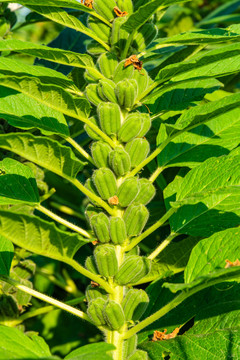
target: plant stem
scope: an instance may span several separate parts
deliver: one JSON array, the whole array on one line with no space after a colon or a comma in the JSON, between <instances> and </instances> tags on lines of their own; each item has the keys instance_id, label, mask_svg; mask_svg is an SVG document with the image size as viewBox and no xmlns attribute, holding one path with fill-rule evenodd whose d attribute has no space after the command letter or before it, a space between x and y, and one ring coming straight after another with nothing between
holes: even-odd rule
<instances>
[{"instance_id":1,"label":"plant stem","mask_svg":"<svg viewBox=\"0 0 240 360\"><path fill-rule=\"evenodd\" d=\"M125 59L127 57L128 51L134 36L135 32L134 30L131 34L129 34L127 41L121 56L121 60Z\"/></svg>"},{"instance_id":2,"label":"plant stem","mask_svg":"<svg viewBox=\"0 0 240 360\"><path fill-rule=\"evenodd\" d=\"M151 181L153 183L161 173L164 169L164 167L157 167L157 168L151 176L150 175L149 181Z\"/></svg>"},{"instance_id":3,"label":"plant stem","mask_svg":"<svg viewBox=\"0 0 240 360\"><path fill-rule=\"evenodd\" d=\"M178 237L178 234L176 233L170 233L170 235L155 249L148 257L148 259L152 260L162 252L171 242L177 235Z\"/></svg>"},{"instance_id":4,"label":"plant stem","mask_svg":"<svg viewBox=\"0 0 240 360\"><path fill-rule=\"evenodd\" d=\"M66 141L70 144L84 157L95 166L93 158L78 144L77 143L75 140L70 137L68 137L67 136Z\"/></svg>"},{"instance_id":5,"label":"plant stem","mask_svg":"<svg viewBox=\"0 0 240 360\"><path fill-rule=\"evenodd\" d=\"M154 224L150 227L147 230L137 237L133 239L133 240L125 249L125 251L129 251L145 238L151 234L153 232L160 227L171 217L173 213L177 211L177 209L175 208L170 208L165 215Z\"/></svg>"},{"instance_id":6,"label":"plant stem","mask_svg":"<svg viewBox=\"0 0 240 360\"><path fill-rule=\"evenodd\" d=\"M36 209L48 216L59 223L82 235L87 238L92 238L92 236L85 230L71 223L57 215L52 212L46 208L39 204L40 205L35 206L35 210Z\"/></svg>"},{"instance_id":7,"label":"plant stem","mask_svg":"<svg viewBox=\"0 0 240 360\"><path fill-rule=\"evenodd\" d=\"M85 218L84 216L73 209L65 205L62 205L54 201L51 201L49 205L61 212L68 215L76 217L82 220L85 220Z\"/></svg>"}]
</instances>

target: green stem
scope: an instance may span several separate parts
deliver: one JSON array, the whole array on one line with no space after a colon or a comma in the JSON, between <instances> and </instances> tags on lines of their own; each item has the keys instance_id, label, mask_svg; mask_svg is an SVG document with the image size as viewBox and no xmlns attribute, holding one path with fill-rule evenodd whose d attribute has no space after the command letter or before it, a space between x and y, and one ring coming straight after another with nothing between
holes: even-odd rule
<instances>
[{"instance_id":1,"label":"green stem","mask_svg":"<svg viewBox=\"0 0 240 360\"><path fill-rule=\"evenodd\" d=\"M153 183L161 173L164 169L164 167L159 167L153 172L154 173L150 176L149 181Z\"/></svg>"},{"instance_id":2,"label":"green stem","mask_svg":"<svg viewBox=\"0 0 240 360\"><path fill-rule=\"evenodd\" d=\"M67 136L66 141L70 144L85 158L95 166L93 158L78 144L75 140L70 137L68 137Z\"/></svg>"},{"instance_id":3,"label":"green stem","mask_svg":"<svg viewBox=\"0 0 240 360\"><path fill-rule=\"evenodd\" d=\"M48 216L59 223L82 235L87 238L92 238L92 237L88 232L81 228L71 223L57 215L52 212L46 208L39 204L40 205L35 206L35 210L36 209L41 212Z\"/></svg>"},{"instance_id":4,"label":"green stem","mask_svg":"<svg viewBox=\"0 0 240 360\"><path fill-rule=\"evenodd\" d=\"M148 257L148 259L152 260L158 256L171 242L177 235L178 237L178 234L176 233L172 233L155 249Z\"/></svg>"},{"instance_id":5,"label":"green stem","mask_svg":"<svg viewBox=\"0 0 240 360\"><path fill-rule=\"evenodd\" d=\"M125 59L127 57L128 51L133 39L135 32L134 30L131 34L129 34L126 44L122 53L121 60Z\"/></svg>"},{"instance_id":6,"label":"green stem","mask_svg":"<svg viewBox=\"0 0 240 360\"><path fill-rule=\"evenodd\" d=\"M65 205L62 205L56 202L52 201L50 202L50 206L65 214L76 217L82 220L85 220L85 218L84 216L73 209Z\"/></svg>"},{"instance_id":7,"label":"green stem","mask_svg":"<svg viewBox=\"0 0 240 360\"><path fill-rule=\"evenodd\" d=\"M145 238L160 227L171 217L173 213L177 211L177 209L175 208L170 208L164 216L140 235L132 240L132 241L125 249L125 251L129 251Z\"/></svg>"}]
</instances>

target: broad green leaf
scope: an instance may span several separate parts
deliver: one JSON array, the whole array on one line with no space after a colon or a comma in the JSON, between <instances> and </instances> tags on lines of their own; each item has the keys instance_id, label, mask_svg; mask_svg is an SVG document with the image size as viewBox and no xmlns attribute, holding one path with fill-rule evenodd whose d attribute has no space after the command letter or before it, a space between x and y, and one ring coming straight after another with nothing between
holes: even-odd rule
<instances>
[{"instance_id":1,"label":"broad green leaf","mask_svg":"<svg viewBox=\"0 0 240 360\"><path fill-rule=\"evenodd\" d=\"M227 15L232 13L239 8L240 4L240 1L238 0L230 0L232 1L228 1L220 6L219 6L213 11L209 13L206 17L201 20L198 24L199 28L202 25L206 24L211 20L213 20L218 17ZM217 19L215 19L215 23L218 23Z\"/></svg>"},{"instance_id":2,"label":"broad green leaf","mask_svg":"<svg viewBox=\"0 0 240 360\"><path fill-rule=\"evenodd\" d=\"M10 158L6 158L0 162L0 203L1 205L21 203L31 204L35 204L39 203L39 197L36 180L32 171L28 166L24 165L17 161Z\"/></svg>"},{"instance_id":3,"label":"broad green leaf","mask_svg":"<svg viewBox=\"0 0 240 360\"><path fill-rule=\"evenodd\" d=\"M159 7L165 7L174 4L189 1L187 0L152 0L145 3L145 4L141 6L131 15L129 17L122 27L125 30L130 33L140 28L149 18L149 17L153 15Z\"/></svg>"},{"instance_id":4,"label":"broad green leaf","mask_svg":"<svg viewBox=\"0 0 240 360\"><path fill-rule=\"evenodd\" d=\"M112 358L111 354L111 350L115 349L114 345L101 342L99 343L91 344L83 346L73 351L64 358L66 360L93 360L91 359L98 360L111 360Z\"/></svg>"},{"instance_id":5,"label":"broad green leaf","mask_svg":"<svg viewBox=\"0 0 240 360\"><path fill-rule=\"evenodd\" d=\"M238 257L240 260L240 245L239 241L240 235L240 228L232 228L224 231L213 234L211 237L201 240L193 249L190 256L189 260L184 272L185 282L188 283L194 280L198 277L210 273L215 270L219 268L223 268L226 264L225 260L235 261Z\"/></svg>"},{"instance_id":6,"label":"broad green leaf","mask_svg":"<svg viewBox=\"0 0 240 360\"><path fill-rule=\"evenodd\" d=\"M34 99L24 94L8 88L0 86L0 116L7 121L11 125L17 127L17 128L28 129L38 128L43 134L58 134L65 137L69 136L69 129L66 121L63 115L58 111L57 107L53 109L49 107L44 104L38 102Z\"/></svg>"},{"instance_id":7,"label":"broad green leaf","mask_svg":"<svg viewBox=\"0 0 240 360\"><path fill-rule=\"evenodd\" d=\"M176 200L179 205L186 203L189 199L189 205L184 205L178 209L176 213L172 215L169 221L173 232L186 234L194 236L209 236L215 232L240 225L240 209L239 205L240 201L239 189L240 181L240 156L230 157L232 156L222 156L218 158L210 158L197 167L191 170L180 183L176 193ZM170 199L166 199L167 190L165 193L166 205ZM174 201L174 194L172 194L170 201Z\"/></svg>"},{"instance_id":8,"label":"broad green leaf","mask_svg":"<svg viewBox=\"0 0 240 360\"><path fill-rule=\"evenodd\" d=\"M4 236L0 236L0 274L3 275L9 275L11 266L11 264L14 254L14 248L11 241L10 241L6 238Z\"/></svg>"},{"instance_id":9,"label":"broad green leaf","mask_svg":"<svg viewBox=\"0 0 240 360\"><path fill-rule=\"evenodd\" d=\"M49 359L53 359L56 357L52 357L48 346L45 342L43 338L38 337L38 335L32 335L32 339L21 331L16 328L0 325L0 359L3 360L10 359L8 360L17 359L27 360L38 359L45 360Z\"/></svg>"},{"instance_id":10,"label":"broad green leaf","mask_svg":"<svg viewBox=\"0 0 240 360\"><path fill-rule=\"evenodd\" d=\"M46 137L36 137L31 134L25 133L8 133L10 134L0 135L0 148L8 150L13 152L28 160L33 162L40 166L57 174L61 176L63 175L70 178L75 178L79 171L83 170L84 163L75 157L74 153L69 147L61 145L60 143L54 140L50 139Z\"/></svg>"},{"instance_id":11,"label":"broad green leaf","mask_svg":"<svg viewBox=\"0 0 240 360\"><path fill-rule=\"evenodd\" d=\"M34 253L60 261L66 262L70 259L72 259L79 248L89 242L78 235L60 230L56 227L54 223L50 223L34 216L30 216L21 214L17 214L7 211L0 210L0 234L4 236L18 246Z\"/></svg>"}]
</instances>

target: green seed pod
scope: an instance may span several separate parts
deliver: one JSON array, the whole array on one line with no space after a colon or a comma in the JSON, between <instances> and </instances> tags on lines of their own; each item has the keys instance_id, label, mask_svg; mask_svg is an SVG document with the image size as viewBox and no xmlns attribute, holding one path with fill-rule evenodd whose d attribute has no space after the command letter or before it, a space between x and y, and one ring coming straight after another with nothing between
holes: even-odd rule
<instances>
[{"instance_id":1,"label":"green seed pod","mask_svg":"<svg viewBox=\"0 0 240 360\"><path fill-rule=\"evenodd\" d=\"M131 163L132 168L134 168L142 162L147 156L150 150L150 146L147 140L145 139L140 138L136 138L126 144L125 149L129 154L130 155Z\"/></svg>"},{"instance_id":2,"label":"green seed pod","mask_svg":"<svg viewBox=\"0 0 240 360\"><path fill-rule=\"evenodd\" d=\"M153 41L157 34L157 27L152 23L145 23L137 32L137 33L134 37L132 44L132 46L138 54L138 52L141 52L146 49L147 46Z\"/></svg>"},{"instance_id":3,"label":"green seed pod","mask_svg":"<svg viewBox=\"0 0 240 360\"><path fill-rule=\"evenodd\" d=\"M96 41L95 40L91 40L91 42L90 40L86 46L86 49L89 54L93 56L97 56L101 54L106 52L106 51L105 47L104 47Z\"/></svg>"},{"instance_id":4,"label":"green seed pod","mask_svg":"<svg viewBox=\"0 0 240 360\"><path fill-rule=\"evenodd\" d=\"M130 251L125 254L125 256L136 255L140 255L140 250L139 246L135 246L135 247L130 250Z\"/></svg>"},{"instance_id":5,"label":"green seed pod","mask_svg":"<svg viewBox=\"0 0 240 360\"><path fill-rule=\"evenodd\" d=\"M97 141L99 142L94 142L92 146L91 147L91 151L92 155L95 165L99 168L108 166L108 156L112 149L111 148L106 142L102 141Z\"/></svg>"},{"instance_id":6,"label":"green seed pod","mask_svg":"<svg viewBox=\"0 0 240 360\"><path fill-rule=\"evenodd\" d=\"M134 284L143 278L150 272L151 268L151 261L148 259L140 256L134 255L130 255L125 258L123 263L120 267L115 277L115 281L120 285Z\"/></svg>"},{"instance_id":7,"label":"green seed pod","mask_svg":"<svg viewBox=\"0 0 240 360\"><path fill-rule=\"evenodd\" d=\"M127 235L125 223L123 219L119 217L111 217L110 220L110 236L111 240L115 245L119 245L123 244L126 239L127 239Z\"/></svg>"},{"instance_id":8,"label":"green seed pod","mask_svg":"<svg viewBox=\"0 0 240 360\"><path fill-rule=\"evenodd\" d=\"M107 96L106 98L103 92L102 86L98 83L97 88L98 94L99 96L102 100L103 101L107 102L108 101Z\"/></svg>"},{"instance_id":9,"label":"green seed pod","mask_svg":"<svg viewBox=\"0 0 240 360\"><path fill-rule=\"evenodd\" d=\"M108 135L115 135L118 131L121 125L121 112L119 107L118 104L108 102L106 103L101 102L98 106L97 109L98 116L101 127L102 130Z\"/></svg>"},{"instance_id":10,"label":"green seed pod","mask_svg":"<svg viewBox=\"0 0 240 360\"><path fill-rule=\"evenodd\" d=\"M98 270L101 275L105 277L112 277L117 273L118 269L118 263L115 251L115 247L112 245L104 244L106 245L98 245L94 250L94 258L97 265Z\"/></svg>"},{"instance_id":11,"label":"green seed pod","mask_svg":"<svg viewBox=\"0 0 240 360\"><path fill-rule=\"evenodd\" d=\"M130 157L128 153L121 147L117 147L109 153L109 164L112 169L118 178L119 177L124 176L130 169L131 168Z\"/></svg>"},{"instance_id":12,"label":"green seed pod","mask_svg":"<svg viewBox=\"0 0 240 360\"><path fill-rule=\"evenodd\" d=\"M117 186L116 179L113 173L110 169L106 168L100 168L102 169L95 170L92 177L94 184L96 187L98 192L102 199L107 200L115 195L116 195L117 190Z\"/></svg>"},{"instance_id":13,"label":"green seed pod","mask_svg":"<svg viewBox=\"0 0 240 360\"><path fill-rule=\"evenodd\" d=\"M118 83L115 88L115 93L118 99L118 102L121 107L129 109L130 108L134 105L136 97L138 93L138 86L136 81L134 80L130 80L126 79L119 82Z\"/></svg>"},{"instance_id":14,"label":"green seed pod","mask_svg":"<svg viewBox=\"0 0 240 360\"><path fill-rule=\"evenodd\" d=\"M138 137L143 137L149 130L151 126L151 119L149 115L150 114L142 113L137 113L140 118L141 118L142 124L141 131L139 132Z\"/></svg>"},{"instance_id":15,"label":"green seed pod","mask_svg":"<svg viewBox=\"0 0 240 360\"><path fill-rule=\"evenodd\" d=\"M142 231L145 226L149 216L149 212L145 206L141 204L136 204L134 203L129 206L128 207L125 212L123 218L125 222L128 236L138 236Z\"/></svg>"},{"instance_id":16,"label":"green seed pod","mask_svg":"<svg viewBox=\"0 0 240 360\"><path fill-rule=\"evenodd\" d=\"M108 44L111 31L111 28L107 25L101 21L97 18L92 16L88 16L87 24L90 29L93 30L94 33L98 35L98 37L104 41L106 44L107 42Z\"/></svg>"},{"instance_id":17,"label":"green seed pod","mask_svg":"<svg viewBox=\"0 0 240 360\"><path fill-rule=\"evenodd\" d=\"M147 293L143 290L135 289L130 289L127 293L122 303L123 311L124 309L125 318L127 321L130 320L136 321L140 319L143 314L148 306L149 300Z\"/></svg>"},{"instance_id":18,"label":"green seed pod","mask_svg":"<svg viewBox=\"0 0 240 360\"><path fill-rule=\"evenodd\" d=\"M102 243L106 243L110 241L109 226L109 218L102 212L96 215L93 215L90 221L91 225L98 240Z\"/></svg>"},{"instance_id":19,"label":"green seed pod","mask_svg":"<svg viewBox=\"0 0 240 360\"><path fill-rule=\"evenodd\" d=\"M102 102L102 100L99 96L98 91L98 85L96 84L89 84L86 88L85 90L85 94L87 98L92 104L96 106Z\"/></svg>"},{"instance_id":20,"label":"green seed pod","mask_svg":"<svg viewBox=\"0 0 240 360\"><path fill-rule=\"evenodd\" d=\"M85 124L84 127L85 131L87 132L88 136L94 140L101 140L101 139L100 135L99 135L93 130L92 129L90 126ZM96 117L92 117L88 119L95 125L98 126L98 123Z\"/></svg>"},{"instance_id":21,"label":"green seed pod","mask_svg":"<svg viewBox=\"0 0 240 360\"><path fill-rule=\"evenodd\" d=\"M123 359L125 359L129 356L133 354L136 350L137 346L138 338L136 334L133 335L133 336L128 339L124 341L123 346Z\"/></svg>"},{"instance_id":22,"label":"green seed pod","mask_svg":"<svg viewBox=\"0 0 240 360\"><path fill-rule=\"evenodd\" d=\"M118 330L124 325L125 321L124 313L122 308L120 304L112 300L109 300L106 304L104 308L104 317L107 324L111 330Z\"/></svg>"},{"instance_id":23,"label":"green seed pod","mask_svg":"<svg viewBox=\"0 0 240 360\"><path fill-rule=\"evenodd\" d=\"M106 324L106 322L103 316L103 310L105 306L106 300L100 297L90 301L87 311L87 313L88 315L95 324L97 326L102 326Z\"/></svg>"},{"instance_id":24,"label":"green seed pod","mask_svg":"<svg viewBox=\"0 0 240 360\"><path fill-rule=\"evenodd\" d=\"M140 187L139 192L137 196L134 201L135 203L139 203L145 205L149 203L152 200L156 193L155 187L153 185L148 179L143 178L139 180L139 185Z\"/></svg>"},{"instance_id":25,"label":"green seed pod","mask_svg":"<svg viewBox=\"0 0 240 360\"><path fill-rule=\"evenodd\" d=\"M135 177L130 177L126 179L125 179L118 189L117 194L117 198L118 196L120 206L125 207L126 207L132 203L138 194L139 190L139 188L138 179Z\"/></svg>"},{"instance_id":26,"label":"green seed pod","mask_svg":"<svg viewBox=\"0 0 240 360\"><path fill-rule=\"evenodd\" d=\"M114 91L115 87L115 83L112 80L108 79L102 79L100 80L99 81L99 85L101 88L102 93L105 98L108 99L105 101L109 101L113 103L117 103L117 99Z\"/></svg>"},{"instance_id":27,"label":"green seed pod","mask_svg":"<svg viewBox=\"0 0 240 360\"><path fill-rule=\"evenodd\" d=\"M89 284L86 290L86 297L88 302L97 298L102 298L106 300L107 300L108 297L106 292L103 288L99 287L93 287L90 285Z\"/></svg>"},{"instance_id":28,"label":"green seed pod","mask_svg":"<svg viewBox=\"0 0 240 360\"><path fill-rule=\"evenodd\" d=\"M114 12L113 10L116 5L116 2L113 0L94 0L94 2L93 6L95 11L103 17L108 20L112 20L114 17Z\"/></svg>"},{"instance_id":29,"label":"green seed pod","mask_svg":"<svg viewBox=\"0 0 240 360\"><path fill-rule=\"evenodd\" d=\"M93 215L96 215L103 211L102 210L101 208L98 208L92 205L93 204L88 204L85 210L85 215L90 225L90 221Z\"/></svg>"},{"instance_id":30,"label":"green seed pod","mask_svg":"<svg viewBox=\"0 0 240 360\"><path fill-rule=\"evenodd\" d=\"M86 269L94 274L97 274L98 276L99 273L97 269L96 263L93 256L92 255L88 257L87 256L85 263L85 267Z\"/></svg>"},{"instance_id":31,"label":"green seed pod","mask_svg":"<svg viewBox=\"0 0 240 360\"><path fill-rule=\"evenodd\" d=\"M116 17L113 23L111 38L110 39L112 47L114 47L119 50L123 50L126 45L129 34L126 30L122 29L122 25L127 21L126 17Z\"/></svg>"},{"instance_id":32,"label":"green seed pod","mask_svg":"<svg viewBox=\"0 0 240 360\"><path fill-rule=\"evenodd\" d=\"M140 72L136 69L135 68L132 75L132 79L133 79L137 82L138 86L138 94L142 94L148 87L153 81L149 76L147 72L143 67Z\"/></svg>"},{"instance_id":33,"label":"green seed pod","mask_svg":"<svg viewBox=\"0 0 240 360\"><path fill-rule=\"evenodd\" d=\"M87 180L84 185L85 187L86 188L94 194L94 195L99 196L96 188L94 184L92 179L90 178L88 179ZM97 205L99 205L96 202L89 197L88 198L89 200L92 204Z\"/></svg>"},{"instance_id":34,"label":"green seed pod","mask_svg":"<svg viewBox=\"0 0 240 360\"><path fill-rule=\"evenodd\" d=\"M147 360L149 359L148 356L147 352L140 350L136 350L133 354L129 356L126 360Z\"/></svg>"},{"instance_id":35,"label":"green seed pod","mask_svg":"<svg viewBox=\"0 0 240 360\"><path fill-rule=\"evenodd\" d=\"M113 74L113 80L116 84L124 79L132 79L135 72L135 70L133 66L129 66L125 67L124 65L126 60L122 60L115 69L114 73ZM137 70L136 73L139 73ZM143 77L143 75L140 76Z\"/></svg>"},{"instance_id":36,"label":"green seed pod","mask_svg":"<svg viewBox=\"0 0 240 360\"><path fill-rule=\"evenodd\" d=\"M118 64L118 60L116 55L113 53L109 52L101 55L98 59L97 63L99 67L102 74L107 78L111 78Z\"/></svg>"},{"instance_id":37,"label":"green seed pod","mask_svg":"<svg viewBox=\"0 0 240 360\"><path fill-rule=\"evenodd\" d=\"M128 142L130 141L139 135L142 129L143 124L141 114L139 113L133 113L129 115L128 115L125 120L118 133L118 139L122 142Z\"/></svg>"},{"instance_id":38,"label":"green seed pod","mask_svg":"<svg viewBox=\"0 0 240 360\"><path fill-rule=\"evenodd\" d=\"M133 12L133 5L132 0L117 0L117 5L121 11L126 11L130 16Z\"/></svg>"}]
</instances>

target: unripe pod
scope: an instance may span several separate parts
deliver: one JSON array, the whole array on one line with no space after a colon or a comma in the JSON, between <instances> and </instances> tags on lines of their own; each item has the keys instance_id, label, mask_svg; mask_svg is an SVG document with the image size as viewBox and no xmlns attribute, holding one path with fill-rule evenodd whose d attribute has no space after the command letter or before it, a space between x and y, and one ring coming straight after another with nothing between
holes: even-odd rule
<instances>
[{"instance_id":1,"label":"unripe pod","mask_svg":"<svg viewBox=\"0 0 240 360\"><path fill-rule=\"evenodd\" d=\"M147 360L149 359L148 356L147 352L140 350L136 350L133 354L129 356L126 360Z\"/></svg>"},{"instance_id":2,"label":"unripe pod","mask_svg":"<svg viewBox=\"0 0 240 360\"><path fill-rule=\"evenodd\" d=\"M110 39L112 47L115 47L116 49L123 50L126 45L129 34L126 30L122 29L122 26L125 22L127 20L126 17L118 17L117 19L116 17L113 23L111 38Z\"/></svg>"},{"instance_id":3,"label":"unripe pod","mask_svg":"<svg viewBox=\"0 0 240 360\"><path fill-rule=\"evenodd\" d=\"M121 125L121 113L118 104L108 102L104 103L102 102L98 105L97 110L98 116L101 127L102 130L108 135L116 135Z\"/></svg>"},{"instance_id":4,"label":"unripe pod","mask_svg":"<svg viewBox=\"0 0 240 360\"><path fill-rule=\"evenodd\" d=\"M131 320L135 321L140 319L143 314L148 306L149 300L147 293L143 290L135 289L130 289L127 293L123 300L122 305L124 312L126 320Z\"/></svg>"},{"instance_id":5,"label":"unripe pod","mask_svg":"<svg viewBox=\"0 0 240 360\"><path fill-rule=\"evenodd\" d=\"M118 99L118 102L121 107L126 108L130 108L134 105L136 97L137 97L138 89L137 82L134 80L130 80L126 79L119 82L118 83L115 88L115 93Z\"/></svg>"},{"instance_id":6,"label":"unripe pod","mask_svg":"<svg viewBox=\"0 0 240 360\"><path fill-rule=\"evenodd\" d=\"M106 98L103 92L102 86L98 83L97 87L97 91L99 96L102 100L102 101L107 102L108 101L107 96Z\"/></svg>"},{"instance_id":7,"label":"unripe pod","mask_svg":"<svg viewBox=\"0 0 240 360\"><path fill-rule=\"evenodd\" d=\"M134 203L129 206L128 207L125 212L123 218L125 222L128 236L137 236L141 233L147 222L149 216L149 212L145 206L141 204L136 204Z\"/></svg>"},{"instance_id":8,"label":"unripe pod","mask_svg":"<svg viewBox=\"0 0 240 360\"><path fill-rule=\"evenodd\" d=\"M127 357L131 355L136 351L138 338L136 334L133 335L133 336L128 339L124 341L123 346L123 359L129 358Z\"/></svg>"},{"instance_id":9,"label":"unripe pod","mask_svg":"<svg viewBox=\"0 0 240 360\"><path fill-rule=\"evenodd\" d=\"M141 118L142 124L141 130L138 135L138 137L143 137L149 130L151 126L151 119L149 114L143 113L135 113Z\"/></svg>"},{"instance_id":10,"label":"unripe pod","mask_svg":"<svg viewBox=\"0 0 240 360\"><path fill-rule=\"evenodd\" d=\"M102 243L106 243L110 241L109 226L109 218L103 213L99 213L99 214L92 216L91 220L90 221L92 227L98 240Z\"/></svg>"},{"instance_id":11,"label":"unripe pod","mask_svg":"<svg viewBox=\"0 0 240 360\"><path fill-rule=\"evenodd\" d=\"M102 141L97 141L99 142L94 142L92 146L91 147L91 151L92 155L95 165L99 168L108 166L108 156L112 149L111 148L106 142Z\"/></svg>"},{"instance_id":12,"label":"unripe pod","mask_svg":"<svg viewBox=\"0 0 240 360\"><path fill-rule=\"evenodd\" d=\"M121 147L117 147L109 153L109 164L112 169L118 178L124 175L130 170L131 166L130 157L128 153Z\"/></svg>"},{"instance_id":13,"label":"unripe pod","mask_svg":"<svg viewBox=\"0 0 240 360\"><path fill-rule=\"evenodd\" d=\"M125 11L129 14L129 15L133 13L133 5L132 0L117 0L117 6L118 6L120 10Z\"/></svg>"},{"instance_id":14,"label":"unripe pod","mask_svg":"<svg viewBox=\"0 0 240 360\"><path fill-rule=\"evenodd\" d=\"M92 131L92 129L89 125L85 124L84 127L85 130L90 138L94 140L101 140L100 134L99 136L93 129ZM98 126L98 123L96 117L93 117L89 118L89 122L90 120L94 125Z\"/></svg>"},{"instance_id":15,"label":"unripe pod","mask_svg":"<svg viewBox=\"0 0 240 360\"><path fill-rule=\"evenodd\" d=\"M106 324L106 322L103 316L103 310L105 306L106 300L100 297L90 301L87 311L87 313L88 315L95 324L97 326L102 326Z\"/></svg>"},{"instance_id":16,"label":"unripe pod","mask_svg":"<svg viewBox=\"0 0 240 360\"><path fill-rule=\"evenodd\" d=\"M131 255L126 257L123 263L120 267L115 277L115 281L120 285L126 285L131 283L133 284L137 282L143 278L150 272L151 268L151 260L148 259L140 256L135 255Z\"/></svg>"},{"instance_id":17,"label":"unripe pod","mask_svg":"<svg viewBox=\"0 0 240 360\"><path fill-rule=\"evenodd\" d=\"M96 188L94 184L92 179L91 178L87 179L87 180L84 185L86 189L87 188L90 191L97 196L98 196L98 193ZM89 197L88 196L89 201L93 203L95 205L97 205L97 203Z\"/></svg>"},{"instance_id":18,"label":"unripe pod","mask_svg":"<svg viewBox=\"0 0 240 360\"><path fill-rule=\"evenodd\" d=\"M104 317L107 324L111 330L118 330L124 325L125 321L124 313L122 308L120 304L112 300L109 300L106 304L104 308Z\"/></svg>"},{"instance_id":19,"label":"unripe pod","mask_svg":"<svg viewBox=\"0 0 240 360\"><path fill-rule=\"evenodd\" d=\"M96 33L100 39L101 39L105 42L108 43L110 35L111 29L110 27L101 21L97 18L92 16L88 16L87 24L90 29L94 31L94 33Z\"/></svg>"},{"instance_id":20,"label":"unripe pod","mask_svg":"<svg viewBox=\"0 0 240 360\"><path fill-rule=\"evenodd\" d=\"M110 237L112 242L116 245L121 245L127 239L127 235L125 223L123 219L118 217L111 217L110 220Z\"/></svg>"},{"instance_id":21,"label":"unripe pod","mask_svg":"<svg viewBox=\"0 0 240 360\"><path fill-rule=\"evenodd\" d=\"M117 56L113 53L108 52L103 54L98 58L98 59L97 63L99 67L101 72L106 78L110 78L112 77L116 67L117 67L118 63L118 61Z\"/></svg>"},{"instance_id":22,"label":"unripe pod","mask_svg":"<svg viewBox=\"0 0 240 360\"><path fill-rule=\"evenodd\" d=\"M155 187L153 185L148 179L143 178L139 180L139 184L140 188L137 196L134 201L135 203L139 203L145 205L149 203L155 195L156 193Z\"/></svg>"},{"instance_id":23,"label":"unripe pod","mask_svg":"<svg viewBox=\"0 0 240 360\"><path fill-rule=\"evenodd\" d=\"M152 23L146 23L139 29L138 29L137 33L134 37L133 41L132 46L136 51L136 52L140 52L142 51L153 41L157 34L157 27Z\"/></svg>"},{"instance_id":24,"label":"unripe pod","mask_svg":"<svg viewBox=\"0 0 240 360\"><path fill-rule=\"evenodd\" d=\"M137 195L138 195L139 189L138 179L135 177L130 177L126 179L125 179L123 183L120 186L117 192L117 194L119 201L120 206L125 207L126 207L133 202Z\"/></svg>"},{"instance_id":25,"label":"unripe pod","mask_svg":"<svg viewBox=\"0 0 240 360\"><path fill-rule=\"evenodd\" d=\"M86 297L88 302L97 298L102 298L106 300L107 300L108 297L106 292L103 288L99 287L93 287L90 285L89 285L86 290Z\"/></svg>"},{"instance_id":26,"label":"unripe pod","mask_svg":"<svg viewBox=\"0 0 240 360\"><path fill-rule=\"evenodd\" d=\"M128 142L135 138L135 137L139 136L140 132L142 132L143 121L142 120L142 114L138 113L133 113L129 115L128 115L126 119L120 129L118 133L118 139L122 142Z\"/></svg>"},{"instance_id":27,"label":"unripe pod","mask_svg":"<svg viewBox=\"0 0 240 360\"><path fill-rule=\"evenodd\" d=\"M97 88L99 86L96 84L90 84L86 87L85 94L87 98L92 104L96 106L102 102L102 100L99 96Z\"/></svg>"},{"instance_id":28,"label":"unripe pod","mask_svg":"<svg viewBox=\"0 0 240 360\"><path fill-rule=\"evenodd\" d=\"M94 252L94 256L97 266L99 272L102 276L107 277L112 277L117 273L118 269L118 263L115 251L115 247L113 245L109 245L105 244L107 245L100 245L95 248Z\"/></svg>"},{"instance_id":29,"label":"unripe pod","mask_svg":"<svg viewBox=\"0 0 240 360\"><path fill-rule=\"evenodd\" d=\"M92 255L88 257L87 256L85 263L85 265L86 269L93 273L98 275L99 273L97 269L96 263L93 256Z\"/></svg>"},{"instance_id":30,"label":"unripe pod","mask_svg":"<svg viewBox=\"0 0 240 360\"><path fill-rule=\"evenodd\" d=\"M109 101L113 103L117 103L117 99L114 91L115 87L115 83L112 80L108 79L101 79L100 81L99 79L98 90L99 92L99 87L101 87L102 95L103 96L108 100L105 101Z\"/></svg>"},{"instance_id":31,"label":"unripe pod","mask_svg":"<svg viewBox=\"0 0 240 360\"><path fill-rule=\"evenodd\" d=\"M83 73L84 78L86 81L87 82L90 84L94 84L99 80L99 76L97 76L97 74L95 72L87 70L85 70L84 75Z\"/></svg>"},{"instance_id":32,"label":"unripe pod","mask_svg":"<svg viewBox=\"0 0 240 360\"><path fill-rule=\"evenodd\" d=\"M85 210L85 215L89 223L90 224L92 216L99 214L99 213L103 211L102 210L101 208L98 208L90 204L88 204Z\"/></svg>"},{"instance_id":33,"label":"unripe pod","mask_svg":"<svg viewBox=\"0 0 240 360\"><path fill-rule=\"evenodd\" d=\"M113 0L94 0L94 2L93 6L95 11L106 19L108 20L112 20L114 17L114 12L113 10L116 5L116 2Z\"/></svg>"},{"instance_id":34,"label":"unripe pod","mask_svg":"<svg viewBox=\"0 0 240 360\"><path fill-rule=\"evenodd\" d=\"M105 47L104 47L96 41L95 40L91 40L86 46L86 49L89 54L93 56L95 56L96 54L96 56L106 52L106 51Z\"/></svg>"},{"instance_id":35,"label":"unripe pod","mask_svg":"<svg viewBox=\"0 0 240 360\"><path fill-rule=\"evenodd\" d=\"M145 139L140 138L136 138L126 144L125 149L129 154L130 155L131 163L132 168L134 168L142 162L147 156L150 150L150 146L147 140Z\"/></svg>"},{"instance_id":36,"label":"unripe pod","mask_svg":"<svg viewBox=\"0 0 240 360\"><path fill-rule=\"evenodd\" d=\"M130 251L125 254L125 256L136 255L140 255L140 250L139 246L134 246L136 247L133 247Z\"/></svg>"},{"instance_id":37,"label":"unripe pod","mask_svg":"<svg viewBox=\"0 0 240 360\"><path fill-rule=\"evenodd\" d=\"M110 169L106 168L102 168L95 171L94 172L92 177L94 184L96 187L98 192L102 199L107 200L115 195L116 195L117 190L117 186L116 179L113 173Z\"/></svg>"}]
</instances>

